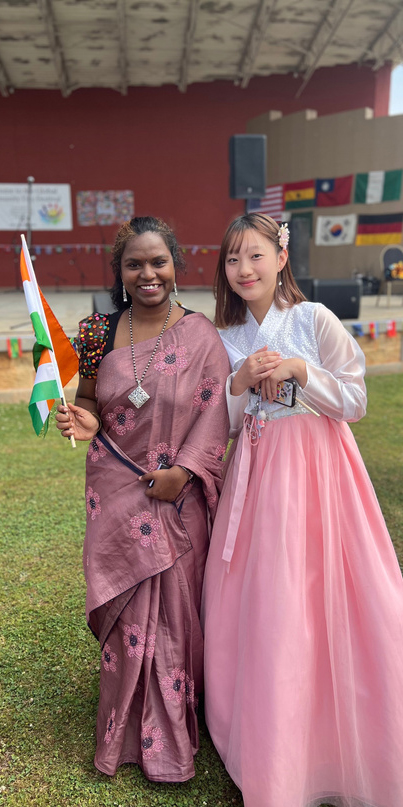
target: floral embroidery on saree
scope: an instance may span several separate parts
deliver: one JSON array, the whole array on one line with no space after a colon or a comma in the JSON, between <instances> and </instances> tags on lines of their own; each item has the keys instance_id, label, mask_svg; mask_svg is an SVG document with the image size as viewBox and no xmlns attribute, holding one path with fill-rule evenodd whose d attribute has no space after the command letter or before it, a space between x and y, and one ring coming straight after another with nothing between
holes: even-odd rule
<instances>
[{"instance_id":1,"label":"floral embroidery on saree","mask_svg":"<svg viewBox=\"0 0 403 807\"><path fill-rule=\"evenodd\" d=\"M160 539L160 523L158 519L153 518L152 514L148 511L143 511L142 513L131 518L130 523L132 529L130 533L131 537L135 540L140 540L140 544L145 547L151 546L149 545L156 542Z\"/></svg>"},{"instance_id":2,"label":"floral embroidery on saree","mask_svg":"<svg viewBox=\"0 0 403 807\"><path fill-rule=\"evenodd\" d=\"M93 521L101 512L100 498L99 494L93 491L92 487L88 487L86 494L86 506L87 512Z\"/></svg>"},{"instance_id":3,"label":"floral embroidery on saree","mask_svg":"<svg viewBox=\"0 0 403 807\"><path fill-rule=\"evenodd\" d=\"M156 354L155 358L154 369L167 375L171 376L176 374L178 369L184 369L188 364L186 357L187 347L177 346L170 344L164 349Z\"/></svg>"}]
</instances>

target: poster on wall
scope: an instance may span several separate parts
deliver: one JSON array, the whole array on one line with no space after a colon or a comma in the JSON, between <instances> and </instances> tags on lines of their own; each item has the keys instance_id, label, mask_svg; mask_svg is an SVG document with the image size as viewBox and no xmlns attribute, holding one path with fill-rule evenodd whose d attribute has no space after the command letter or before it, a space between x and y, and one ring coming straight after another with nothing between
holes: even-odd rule
<instances>
[{"instance_id":1,"label":"poster on wall","mask_svg":"<svg viewBox=\"0 0 403 807\"><path fill-rule=\"evenodd\" d=\"M322 246L333 246L353 244L356 230L357 217L354 213L349 215L333 216L318 216L316 222L315 245Z\"/></svg>"},{"instance_id":2,"label":"poster on wall","mask_svg":"<svg viewBox=\"0 0 403 807\"><path fill-rule=\"evenodd\" d=\"M134 216L134 193L130 190L123 190L119 191L79 191L76 196L78 225L82 226L105 226L109 225L120 224Z\"/></svg>"},{"instance_id":3,"label":"poster on wall","mask_svg":"<svg viewBox=\"0 0 403 807\"><path fill-rule=\"evenodd\" d=\"M40 184L34 183L29 186L25 183L14 183L10 184L0 183L0 230L15 231L24 231L28 230L29 207L30 205L30 228L34 231L63 231L72 230L71 188L69 184ZM31 200L29 206L28 187L31 191Z\"/></svg>"}]
</instances>

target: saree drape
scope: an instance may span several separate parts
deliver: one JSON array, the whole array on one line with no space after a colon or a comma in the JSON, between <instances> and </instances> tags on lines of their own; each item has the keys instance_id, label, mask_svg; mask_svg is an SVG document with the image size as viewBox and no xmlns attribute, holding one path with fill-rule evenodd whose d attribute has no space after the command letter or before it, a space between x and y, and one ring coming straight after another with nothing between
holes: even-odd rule
<instances>
[{"instance_id":1,"label":"saree drape","mask_svg":"<svg viewBox=\"0 0 403 807\"><path fill-rule=\"evenodd\" d=\"M102 434L90 443L87 459L86 492L87 525L83 558L87 589L86 611L88 623L102 645L101 672L95 766L111 776L122 762L137 762L149 778L158 781L184 781L194 775L193 756L199 745L195 709L202 686L203 642L199 619L201 589L211 521L217 505L223 457L228 436L228 421L224 388L229 369L227 356L213 325L202 314L190 314L167 330L142 384L151 399L137 411L128 398L135 384L130 346L111 351L100 362L96 384L97 407L103 423ZM146 497L147 484L139 481L139 473L155 470L160 462L184 465L195 474L195 482L186 484L175 504ZM154 347L155 339L135 345L137 371L140 378Z\"/></svg>"}]
</instances>

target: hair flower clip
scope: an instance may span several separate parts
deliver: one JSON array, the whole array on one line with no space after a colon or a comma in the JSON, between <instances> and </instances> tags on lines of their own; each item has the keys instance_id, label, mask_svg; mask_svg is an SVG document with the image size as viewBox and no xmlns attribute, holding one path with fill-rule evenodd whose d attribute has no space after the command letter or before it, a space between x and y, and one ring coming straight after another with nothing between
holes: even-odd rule
<instances>
[{"instance_id":1,"label":"hair flower clip","mask_svg":"<svg viewBox=\"0 0 403 807\"><path fill-rule=\"evenodd\" d=\"M283 223L279 228L278 233L278 240L281 250L287 248L289 242L290 234L287 223Z\"/></svg>"}]
</instances>

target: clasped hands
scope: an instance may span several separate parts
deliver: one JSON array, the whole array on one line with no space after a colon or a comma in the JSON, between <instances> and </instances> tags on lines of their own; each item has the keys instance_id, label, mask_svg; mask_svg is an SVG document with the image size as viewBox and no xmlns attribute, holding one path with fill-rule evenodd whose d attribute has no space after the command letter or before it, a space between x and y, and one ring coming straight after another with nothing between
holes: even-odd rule
<instances>
[{"instance_id":1,"label":"clasped hands","mask_svg":"<svg viewBox=\"0 0 403 807\"><path fill-rule=\"evenodd\" d=\"M271 403L276 399L278 383L292 377L296 378L301 387L304 387L307 381L306 365L304 360L299 358L282 359L279 352L270 350L265 346L249 356L234 376L231 386L231 395L239 396L249 388L253 388L257 394L260 388L262 400Z\"/></svg>"}]
</instances>

